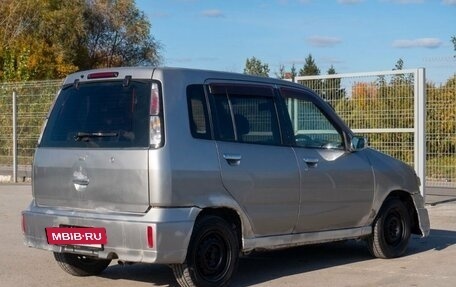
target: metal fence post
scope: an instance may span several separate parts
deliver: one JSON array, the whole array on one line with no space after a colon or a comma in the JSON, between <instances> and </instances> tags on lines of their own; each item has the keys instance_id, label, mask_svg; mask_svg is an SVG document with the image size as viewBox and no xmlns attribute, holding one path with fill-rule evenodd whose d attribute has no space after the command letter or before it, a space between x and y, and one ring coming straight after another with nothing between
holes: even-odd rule
<instances>
[{"instance_id":1,"label":"metal fence post","mask_svg":"<svg viewBox=\"0 0 456 287\"><path fill-rule=\"evenodd\" d=\"M426 137L425 133L426 129L426 93L425 70L424 68L418 68L415 73L415 130L415 169L417 173L421 180L421 193L423 197L425 197L426 177Z\"/></svg>"},{"instance_id":2,"label":"metal fence post","mask_svg":"<svg viewBox=\"0 0 456 287\"><path fill-rule=\"evenodd\" d=\"M16 94L16 90L13 90L12 99L12 117L13 141L13 182L17 184L17 172L18 168L17 157L17 113Z\"/></svg>"}]
</instances>

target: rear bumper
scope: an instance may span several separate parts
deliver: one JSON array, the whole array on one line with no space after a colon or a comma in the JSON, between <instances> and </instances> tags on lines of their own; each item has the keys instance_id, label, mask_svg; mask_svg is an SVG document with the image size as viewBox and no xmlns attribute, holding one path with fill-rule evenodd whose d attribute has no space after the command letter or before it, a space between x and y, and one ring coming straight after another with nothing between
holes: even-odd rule
<instances>
[{"instance_id":1,"label":"rear bumper","mask_svg":"<svg viewBox=\"0 0 456 287\"><path fill-rule=\"evenodd\" d=\"M200 210L194 207L184 208L151 208L146 214L96 213L39 207L35 206L32 201L28 209L23 211L24 235L24 242L26 246L56 252L66 252L82 254L93 256L103 259L117 259L125 261L167 264L178 263L183 263L187 253L187 249L195 220ZM108 241L102 250L76 249L70 246L51 245L47 243L45 227L58 227L62 225L89 227L105 227ZM147 232L147 227L153 227L153 248L148 247Z\"/></svg>"}]
</instances>

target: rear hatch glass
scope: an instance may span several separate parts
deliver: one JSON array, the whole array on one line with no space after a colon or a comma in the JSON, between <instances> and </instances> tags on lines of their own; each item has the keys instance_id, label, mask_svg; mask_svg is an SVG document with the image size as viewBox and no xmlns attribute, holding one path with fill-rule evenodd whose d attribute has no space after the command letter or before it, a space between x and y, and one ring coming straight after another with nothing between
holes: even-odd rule
<instances>
[{"instance_id":1,"label":"rear hatch glass","mask_svg":"<svg viewBox=\"0 0 456 287\"><path fill-rule=\"evenodd\" d=\"M49 119L41 141L40 147L66 147L89 148L97 147L106 148L122 147L127 148L149 146L148 130L149 126L149 107L151 84L147 82L133 81L125 88L122 81L114 81L112 82L95 82L64 87L59 95Z\"/></svg>"}]
</instances>

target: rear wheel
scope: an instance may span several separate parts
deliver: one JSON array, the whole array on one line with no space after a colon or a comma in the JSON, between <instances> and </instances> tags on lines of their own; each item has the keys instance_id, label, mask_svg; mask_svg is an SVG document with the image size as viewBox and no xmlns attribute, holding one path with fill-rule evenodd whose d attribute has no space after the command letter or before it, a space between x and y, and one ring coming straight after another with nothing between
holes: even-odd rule
<instances>
[{"instance_id":1,"label":"rear wheel","mask_svg":"<svg viewBox=\"0 0 456 287\"><path fill-rule=\"evenodd\" d=\"M173 264L171 267L178 282L182 287L191 287L202 286L206 287L219 286L227 286L229 283L236 269L239 255L239 242L237 236L236 229L223 219L216 216L207 216L197 221L192 236L187 254L186 261L182 264Z\"/></svg>"},{"instance_id":2,"label":"rear wheel","mask_svg":"<svg viewBox=\"0 0 456 287\"><path fill-rule=\"evenodd\" d=\"M380 258L391 258L398 257L404 254L407 248L411 233L411 221L409 212L407 208L401 200L397 198L391 198L386 201L383 206L377 219L375 220L373 228L373 233L368 237L367 241L369 250L373 256Z\"/></svg>"},{"instance_id":3,"label":"rear wheel","mask_svg":"<svg viewBox=\"0 0 456 287\"><path fill-rule=\"evenodd\" d=\"M60 253L54 252L54 257L58 264L63 270L72 275L77 276L85 276L98 275L107 268L111 261L110 259L97 259L81 255L66 253Z\"/></svg>"}]
</instances>

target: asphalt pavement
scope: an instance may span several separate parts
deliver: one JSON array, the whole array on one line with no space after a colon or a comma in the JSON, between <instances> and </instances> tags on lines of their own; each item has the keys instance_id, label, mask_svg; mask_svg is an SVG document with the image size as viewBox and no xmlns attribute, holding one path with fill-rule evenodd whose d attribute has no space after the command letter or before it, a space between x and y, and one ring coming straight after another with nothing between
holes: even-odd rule
<instances>
[{"instance_id":1,"label":"asphalt pavement","mask_svg":"<svg viewBox=\"0 0 456 287\"><path fill-rule=\"evenodd\" d=\"M428 208L431 222L431 234L428 238L412 237L407 254L400 258L387 260L372 258L363 242L352 240L344 242L306 246L283 250L252 254L241 259L232 286L329 286L334 287L345 286L413 286L452 287L456 285L456 201L453 195L434 195L427 195ZM165 265L136 264L124 266L118 265L114 262L98 277L74 277L63 272L56 264L51 253L25 247L22 240L20 212L26 207L32 198L30 185L18 185L2 184L0 188L0 274L0 286L8 287L35 286L39 287L60 286L64 287L73 286L127 287L140 286L177 286L171 270Z\"/></svg>"}]
</instances>

